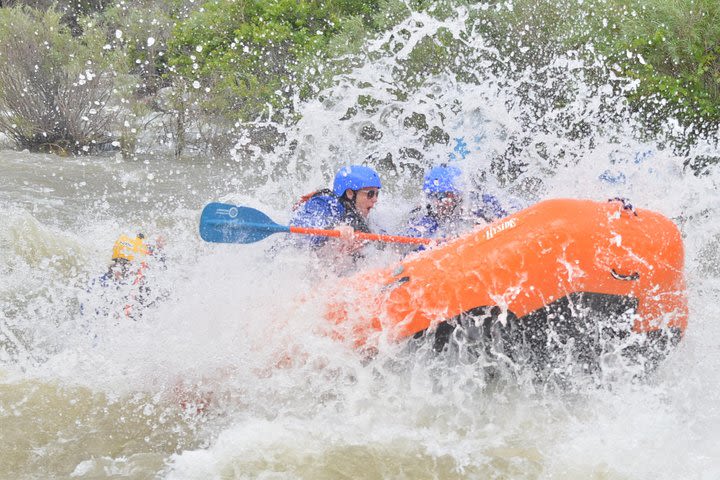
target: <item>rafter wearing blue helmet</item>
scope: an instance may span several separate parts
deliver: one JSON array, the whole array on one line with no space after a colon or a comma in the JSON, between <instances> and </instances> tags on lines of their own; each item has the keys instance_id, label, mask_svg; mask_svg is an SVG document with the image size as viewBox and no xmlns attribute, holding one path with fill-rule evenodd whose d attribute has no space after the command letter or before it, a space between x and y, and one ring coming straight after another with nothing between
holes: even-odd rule
<instances>
[{"instance_id":1,"label":"rafter wearing blue helmet","mask_svg":"<svg viewBox=\"0 0 720 480\"><path fill-rule=\"evenodd\" d=\"M349 165L341 168L335 175L332 190L328 189L319 190L303 197L299 203L294 207L295 212L290 224L294 226L327 229L331 229L341 226L350 227L355 231L371 233L367 220L368 216L378 199L381 183L380 179L376 171L369 167L361 165ZM310 244L315 247L323 245L328 237L311 237Z\"/></svg>"},{"instance_id":2,"label":"rafter wearing blue helmet","mask_svg":"<svg viewBox=\"0 0 720 480\"><path fill-rule=\"evenodd\" d=\"M408 236L432 238L457 236L478 223L489 222L507 215L497 198L492 195L485 193L479 196L481 206L468 209L464 204L462 173L458 167L444 164L431 168L424 177L422 190L425 194L425 204L412 210L405 234Z\"/></svg>"}]
</instances>

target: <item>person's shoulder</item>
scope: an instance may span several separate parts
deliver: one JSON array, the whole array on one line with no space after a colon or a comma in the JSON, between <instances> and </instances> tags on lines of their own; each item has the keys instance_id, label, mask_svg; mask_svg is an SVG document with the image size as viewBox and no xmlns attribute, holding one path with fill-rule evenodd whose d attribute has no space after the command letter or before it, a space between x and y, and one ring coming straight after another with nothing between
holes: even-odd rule
<instances>
[{"instance_id":1,"label":"person's shoulder","mask_svg":"<svg viewBox=\"0 0 720 480\"><path fill-rule=\"evenodd\" d=\"M319 192L306 200L297 208L290 222L291 225L308 227L325 228L334 223L336 219L342 216L344 209L338 198L331 193Z\"/></svg>"},{"instance_id":2,"label":"person's shoulder","mask_svg":"<svg viewBox=\"0 0 720 480\"><path fill-rule=\"evenodd\" d=\"M114 279L112 271L108 269L108 271L101 275L93 278L89 280L87 288L88 292L96 288L107 288L112 284Z\"/></svg>"},{"instance_id":3,"label":"person's shoulder","mask_svg":"<svg viewBox=\"0 0 720 480\"><path fill-rule=\"evenodd\" d=\"M305 206L310 208L315 207L330 205L334 204L339 203L338 199L334 195L321 193L312 197L305 202Z\"/></svg>"},{"instance_id":4,"label":"person's shoulder","mask_svg":"<svg viewBox=\"0 0 720 480\"><path fill-rule=\"evenodd\" d=\"M341 215L345 210L338 198L333 195L318 195L308 200L303 206L302 210L307 214L333 216Z\"/></svg>"},{"instance_id":5,"label":"person's shoulder","mask_svg":"<svg viewBox=\"0 0 720 480\"><path fill-rule=\"evenodd\" d=\"M421 206L414 209L410 212L405 233L406 236L417 237L424 237L433 235L438 229L439 225L436 219L428 213L426 208Z\"/></svg>"},{"instance_id":6,"label":"person's shoulder","mask_svg":"<svg viewBox=\"0 0 720 480\"><path fill-rule=\"evenodd\" d=\"M497 219L507 216L508 214L502 204L501 200L494 194L487 192L477 192L471 194L469 207L468 209L472 215L486 222L491 222Z\"/></svg>"}]
</instances>

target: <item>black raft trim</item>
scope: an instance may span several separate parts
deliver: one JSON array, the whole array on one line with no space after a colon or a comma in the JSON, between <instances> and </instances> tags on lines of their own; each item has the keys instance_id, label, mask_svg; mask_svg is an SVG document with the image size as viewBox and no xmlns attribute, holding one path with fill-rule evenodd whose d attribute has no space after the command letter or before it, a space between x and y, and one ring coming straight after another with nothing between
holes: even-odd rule
<instances>
[{"instance_id":1,"label":"black raft trim","mask_svg":"<svg viewBox=\"0 0 720 480\"><path fill-rule=\"evenodd\" d=\"M450 344L462 342L467 347L490 356L502 355L512 360L531 364L537 368L551 364L554 357L566 357L569 349L576 361L596 365L603 352L607 351L609 342L620 345L624 354L637 358L639 362L655 365L667 355L672 347L676 346L682 337L682 332L675 327L634 335L631 329L638 303L636 297L603 294L588 292L576 292L555 301L519 319L511 310L504 313L498 306L483 306L474 308L440 323L434 331L423 330L414 335L414 342L432 342L432 348L438 353L445 351Z\"/></svg>"}]
</instances>

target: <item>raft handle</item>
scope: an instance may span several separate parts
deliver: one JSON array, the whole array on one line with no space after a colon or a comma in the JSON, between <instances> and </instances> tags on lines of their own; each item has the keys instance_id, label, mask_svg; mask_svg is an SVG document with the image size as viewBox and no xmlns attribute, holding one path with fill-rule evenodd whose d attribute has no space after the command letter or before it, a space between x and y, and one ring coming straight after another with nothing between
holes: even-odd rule
<instances>
[{"instance_id":1,"label":"raft handle","mask_svg":"<svg viewBox=\"0 0 720 480\"><path fill-rule=\"evenodd\" d=\"M608 199L608 202L618 201L622 203L623 207L623 209L628 210L630 210L635 216L639 216L638 215L633 205L631 204L629 199L621 197L613 197L615 198Z\"/></svg>"},{"instance_id":2,"label":"raft handle","mask_svg":"<svg viewBox=\"0 0 720 480\"><path fill-rule=\"evenodd\" d=\"M611 269L611 274L614 278L618 280L629 281L635 281L639 280L640 276L639 272L634 272L628 275L623 275L616 272L615 269Z\"/></svg>"},{"instance_id":3,"label":"raft handle","mask_svg":"<svg viewBox=\"0 0 720 480\"><path fill-rule=\"evenodd\" d=\"M407 276L404 276L381 287L380 292L384 293L397 287L409 281L411 277Z\"/></svg>"}]
</instances>

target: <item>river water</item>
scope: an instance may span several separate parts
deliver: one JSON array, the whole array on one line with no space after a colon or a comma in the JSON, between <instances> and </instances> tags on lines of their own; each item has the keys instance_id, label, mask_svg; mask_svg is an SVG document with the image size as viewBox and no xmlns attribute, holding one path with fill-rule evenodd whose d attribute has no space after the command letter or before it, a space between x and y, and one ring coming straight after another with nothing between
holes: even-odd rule
<instances>
[{"instance_id":1,"label":"river water","mask_svg":"<svg viewBox=\"0 0 720 480\"><path fill-rule=\"evenodd\" d=\"M322 100L302 105L304 119L287 134L297 142L274 153L253 152L241 138L234 156L220 159L197 156L176 160L161 152L145 151L131 162L115 156L68 158L0 150L0 478L138 478L200 479L215 478L341 478L714 479L720 477L720 330L715 316L720 295L720 168L698 176L685 166L687 157L718 154L713 145L701 143L681 156L657 142L635 140L633 121L617 124L609 135L598 119L593 145L544 132L541 141L547 148L575 152L575 161L550 163L528 151L526 172L509 185L489 178L484 185L518 208L544 198L630 198L636 206L659 211L679 223L685 240L691 322L681 344L650 379L636 382L618 375L604 383L579 378L570 390L549 389L526 381L493 386L471 365L403 358L402 346L387 344L369 364L352 349L323 335L322 297L333 285L311 258L270 249L273 239L246 246L203 243L197 232L200 211L209 201L225 201L259 208L279 223L285 223L298 196L328 184L332 170L346 161L376 160L391 151L400 159L402 147L416 144L427 160L446 158L460 137L467 152L455 160L468 172L489 171L489 160L521 129L511 93L494 79L472 87L444 77L404 100L340 121L360 89L384 101L388 90L360 85L359 78L374 83L390 71L381 60L340 81ZM165 237L165 268L149 268L148 280L161 298L135 321L114 314L119 297L88 285L106 270L115 238L142 231L151 239ZM422 161L405 158L405 168L382 170L386 186L372 218L377 225L392 232L415 203ZM412 109L443 125L451 135L447 145L421 145L420 133L405 129L400 118ZM370 123L385 135L370 140L357 134ZM368 260L380 264L391 262L394 253L383 251ZM410 32L410 37L434 26L428 21ZM577 103L590 104L591 91Z\"/></svg>"}]
</instances>

